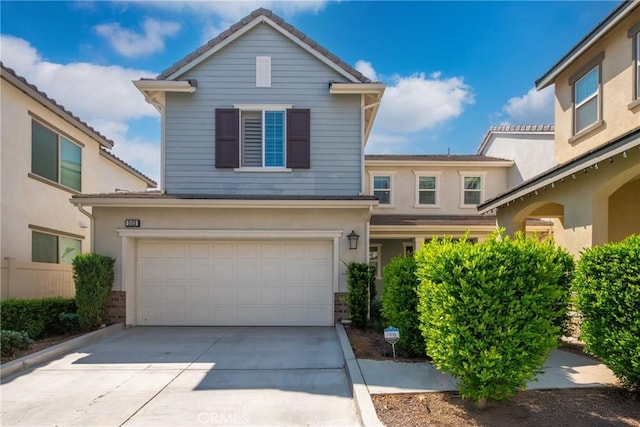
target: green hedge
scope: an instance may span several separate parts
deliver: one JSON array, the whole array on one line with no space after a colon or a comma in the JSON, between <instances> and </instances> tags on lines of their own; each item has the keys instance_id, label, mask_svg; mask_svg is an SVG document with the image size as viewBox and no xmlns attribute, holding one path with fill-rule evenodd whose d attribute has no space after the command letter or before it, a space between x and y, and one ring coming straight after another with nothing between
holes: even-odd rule
<instances>
[{"instance_id":1,"label":"green hedge","mask_svg":"<svg viewBox=\"0 0 640 427\"><path fill-rule=\"evenodd\" d=\"M17 350L26 350L32 347L33 341L26 332L22 331L8 330L0 330L0 353L2 357L13 356Z\"/></svg>"},{"instance_id":2,"label":"green hedge","mask_svg":"<svg viewBox=\"0 0 640 427\"><path fill-rule=\"evenodd\" d=\"M36 339L46 336L64 334L68 332L65 323L60 321L60 313L75 313L77 309L74 299L54 297L56 298L28 299L10 299L0 302L0 317L3 330L23 331L27 333L30 338Z\"/></svg>"},{"instance_id":3,"label":"green hedge","mask_svg":"<svg viewBox=\"0 0 640 427\"><path fill-rule=\"evenodd\" d=\"M350 314L350 318L354 326L360 328L364 328L368 325L375 298L375 268L366 263L361 263L351 262L347 264L347 284L349 292L346 299Z\"/></svg>"},{"instance_id":4,"label":"green hedge","mask_svg":"<svg viewBox=\"0 0 640 427\"><path fill-rule=\"evenodd\" d=\"M436 241L426 245L416 254L417 270L421 283L418 288L421 329L426 343L426 351L437 368L459 378L458 387L462 395L473 399L480 408L485 407L488 401L507 400L539 373L550 351L557 346L561 333L560 323L566 314L569 290L564 284L569 272L565 270L571 263L566 260L571 256L549 242L542 242L521 236L512 239L496 233L480 244L472 244L464 239L460 242Z\"/></svg>"},{"instance_id":5,"label":"green hedge","mask_svg":"<svg viewBox=\"0 0 640 427\"><path fill-rule=\"evenodd\" d=\"M419 327L419 321L417 308L418 304L417 287L419 283L416 273L416 263L413 256L393 258L385 267L383 271L383 280L384 284L382 300L382 315L389 325L396 327L400 330L400 340L395 345L402 354L409 357L425 356L425 342Z\"/></svg>"},{"instance_id":6,"label":"green hedge","mask_svg":"<svg viewBox=\"0 0 640 427\"><path fill-rule=\"evenodd\" d=\"M585 344L585 350L599 358L608 366L627 388L640 390L640 235L634 235L618 243L611 243L585 250L578 264L573 285L577 295L576 305L583 318L581 329L581 337Z\"/></svg>"},{"instance_id":7,"label":"green hedge","mask_svg":"<svg viewBox=\"0 0 640 427\"><path fill-rule=\"evenodd\" d=\"M110 257L96 254L89 253L79 255L73 259L73 275L75 283L76 293L76 301L78 309L78 314L80 326L83 330L89 330L94 329L102 325L105 321L109 294L114 280L114 267L115 259Z\"/></svg>"}]
</instances>

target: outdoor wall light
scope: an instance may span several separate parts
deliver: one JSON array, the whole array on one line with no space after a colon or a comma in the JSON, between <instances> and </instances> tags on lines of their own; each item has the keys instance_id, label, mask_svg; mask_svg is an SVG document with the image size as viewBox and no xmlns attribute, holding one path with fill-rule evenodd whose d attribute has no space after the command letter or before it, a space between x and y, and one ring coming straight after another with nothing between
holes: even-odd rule
<instances>
[{"instance_id":1,"label":"outdoor wall light","mask_svg":"<svg viewBox=\"0 0 640 427\"><path fill-rule=\"evenodd\" d=\"M349 249L353 250L357 249L358 240L360 236L353 230L351 230L353 231L346 236L349 242Z\"/></svg>"}]
</instances>

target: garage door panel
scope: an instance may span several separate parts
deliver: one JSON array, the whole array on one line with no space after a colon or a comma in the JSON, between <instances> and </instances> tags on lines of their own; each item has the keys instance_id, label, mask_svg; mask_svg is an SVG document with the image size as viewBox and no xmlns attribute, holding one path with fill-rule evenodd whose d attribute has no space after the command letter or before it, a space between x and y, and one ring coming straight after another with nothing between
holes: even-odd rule
<instances>
[{"instance_id":1,"label":"garage door panel","mask_svg":"<svg viewBox=\"0 0 640 427\"><path fill-rule=\"evenodd\" d=\"M244 326L265 325L331 325L333 321L333 246L331 241L314 242L298 241L190 241L143 241L138 243L136 316L139 324L176 325L240 325Z\"/></svg>"}]
</instances>

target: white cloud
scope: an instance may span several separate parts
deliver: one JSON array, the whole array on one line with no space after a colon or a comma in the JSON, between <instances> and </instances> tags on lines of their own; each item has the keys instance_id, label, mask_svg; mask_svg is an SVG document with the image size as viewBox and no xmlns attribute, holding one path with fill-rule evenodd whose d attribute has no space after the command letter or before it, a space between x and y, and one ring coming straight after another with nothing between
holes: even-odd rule
<instances>
[{"instance_id":1,"label":"white cloud","mask_svg":"<svg viewBox=\"0 0 640 427\"><path fill-rule=\"evenodd\" d=\"M508 117L504 120L505 124L523 125L534 124L552 124L554 121L554 87L550 86L538 92L535 87L530 89L524 96L510 98L502 109L502 113Z\"/></svg>"},{"instance_id":2,"label":"white cloud","mask_svg":"<svg viewBox=\"0 0 640 427\"><path fill-rule=\"evenodd\" d=\"M355 69L364 75L368 78L373 81L377 81L377 74L371 63L367 61L363 60L358 60L355 65Z\"/></svg>"},{"instance_id":3,"label":"white cloud","mask_svg":"<svg viewBox=\"0 0 640 427\"><path fill-rule=\"evenodd\" d=\"M82 62L61 64L45 61L33 46L23 39L1 35L0 40L0 55L4 65L11 68L82 120L86 122L115 143L114 153L135 167L157 180L160 162L159 141L147 141L131 138L127 135L129 128L128 121L146 117L158 118L158 113L154 108L145 102L143 97L133 85L131 81L144 77L151 77L158 73L142 70L131 69L118 66L103 66Z\"/></svg>"},{"instance_id":4,"label":"white cloud","mask_svg":"<svg viewBox=\"0 0 640 427\"><path fill-rule=\"evenodd\" d=\"M407 146L410 142L408 137L400 135L391 135L372 132L369 137L366 148L367 154L393 154L402 151L406 151Z\"/></svg>"},{"instance_id":5,"label":"white cloud","mask_svg":"<svg viewBox=\"0 0 640 427\"><path fill-rule=\"evenodd\" d=\"M181 27L179 23L167 21L160 21L150 18L142 22L142 33L137 33L129 29L124 28L117 23L102 24L94 27L96 33L104 37L115 51L124 56L129 58L143 55L148 55L164 50L164 38L172 36L179 32Z\"/></svg>"}]
</instances>

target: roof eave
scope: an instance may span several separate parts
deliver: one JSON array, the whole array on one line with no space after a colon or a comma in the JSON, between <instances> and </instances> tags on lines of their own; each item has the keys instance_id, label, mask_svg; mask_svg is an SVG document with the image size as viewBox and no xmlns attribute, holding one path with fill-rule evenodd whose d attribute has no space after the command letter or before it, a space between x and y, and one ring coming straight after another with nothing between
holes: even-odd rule
<instances>
[{"instance_id":1,"label":"roof eave","mask_svg":"<svg viewBox=\"0 0 640 427\"><path fill-rule=\"evenodd\" d=\"M382 96L386 88L385 84L379 82L367 83L356 83L334 82L330 82L329 85L330 90L330 94L378 94Z\"/></svg>"},{"instance_id":2,"label":"roof eave","mask_svg":"<svg viewBox=\"0 0 640 427\"><path fill-rule=\"evenodd\" d=\"M365 160L365 166L399 166L408 167L415 166L419 167L432 166L448 166L457 167L461 166L484 167L508 167L513 166L514 161L510 160L493 160L489 161L475 160L466 160L468 161L458 160L453 161L451 160Z\"/></svg>"},{"instance_id":3,"label":"roof eave","mask_svg":"<svg viewBox=\"0 0 640 427\"><path fill-rule=\"evenodd\" d=\"M105 157L107 159L138 178L147 184L147 188L152 189L157 187L157 183L153 180L140 172L123 161L116 156L105 150L101 149L99 152L101 156Z\"/></svg>"},{"instance_id":4,"label":"roof eave","mask_svg":"<svg viewBox=\"0 0 640 427\"><path fill-rule=\"evenodd\" d=\"M197 82L194 80L179 80L181 81L171 80L140 79L133 82L134 86L144 95L145 101L153 106L159 112L163 111L165 103L165 92L180 93L194 93L197 89Z\"/></svg>"}]
</instances>

